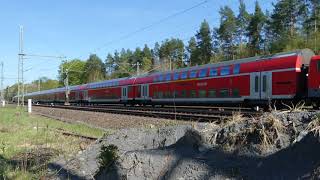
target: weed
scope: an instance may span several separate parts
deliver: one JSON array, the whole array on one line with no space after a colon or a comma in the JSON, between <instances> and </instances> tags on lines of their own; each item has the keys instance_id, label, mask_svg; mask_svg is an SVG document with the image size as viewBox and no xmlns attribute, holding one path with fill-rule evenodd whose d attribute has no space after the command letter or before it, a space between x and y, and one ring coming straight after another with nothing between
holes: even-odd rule
<instances>
[{"instance_id":1,"label":"weed","mask_svg":"<svg viewBox=\"0 0 320 180\"><path fill-rule=\"evenodd\" d=\"M307 129L310 133L311 132L316 136L320 137L320 118L318 117L316 118L308 124Z\"/></svg>"},{"instance_id":2,"label":"weed","mask_svg":"<svg viewBox=\"0 0 320 180\"><path fill-rule=\"evenodd\" d=\"M111 164L115 162L118 158L118 147L114 145L110 145L106 146L104 144L101 148L99 158L98 156L100 167L100 169L107 168L109 168Z\"/></svg>"}]
</instances>

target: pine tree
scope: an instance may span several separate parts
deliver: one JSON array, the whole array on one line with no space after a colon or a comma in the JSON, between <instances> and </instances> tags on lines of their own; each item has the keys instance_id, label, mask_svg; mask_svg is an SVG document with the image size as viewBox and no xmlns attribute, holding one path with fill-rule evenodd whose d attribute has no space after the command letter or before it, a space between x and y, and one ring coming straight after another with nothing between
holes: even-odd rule
<instances>
[{"instance_id":1,"label":"pine tree","mask_svg":"<svg viewBox=\"0 0 320 180\"><path fill-rule=\"evenodd\" d=\"M299 38L302 25L305 13L305 5L304 1L298 0L279 0L276 4L272 5L274 6L273 14L272 12L269 23L269 29L272 34L271 51L274 52L278 52L286 50L294 49L298 48L298 44L301 44L301 40Z\"/></svg>"},{"instance_id":2,"label":"pine tree","mask_svg":"<svg viewBox=\"0 0 320 180\"><path fill-rule=\"evenodd\" d=\"M244 52L246 51L245 46L248 41L247 35L248 33L248 26L251 18L249 13L247 12L245 4L243 0L239 0L239 13L237 17L237 43L239 46L238 56L241 57L245 56L246 53Z\"/></svg>"},{"instance_id":3,"label":"pine tree","mask_svg":"<svg viewBox=\"0 0 320 180\"><path fill-rule=\"evenodd\" d=\"M266 18L259 5L258 1L256 1L255 10L254 14L253 14L251 19L249 23L248 29L249 45L251 52L252 52L251 55L256 55L260 53L262 47L263 41L262 36L262 32L264 24L265 24Z\"/></svg>"},{"instance_id":4,"label":"pine tree","mask_svg":"<svg viewBox=\"0 0 320 180\"><path fill-rule=\"evenodd\" d=\"M186 49L187 49L188 55L188 60L189 58L188 62L189 66L192 66L198 64L199 60L198 56L198 52L197 43L195 37L191 37L188 43L188 45Z\"/></svg>"},{"instance_id":5,"label":"pine tree","mask_svg":"<svg viewBox=\"0 0 320 180\"><path fill-rule=\"evenodd\" d=\"M234 13L230 7L226 6L222 8L221 8L219 12L221 17L220 18L220 26L217 31L220 40L222 51L226 59L234 59L235 57L235 52L236 40L235 40L237 29L237 22Z\"/></svg>"},{"instance_id":6,"label":"pine tree","mask_svg":"<svg viewBox=\"0 0 320 180\"><path fill-rule=\"evenodd\" d=\"M210 27L207 21L205 19L201 24L200 29L197 33L196 35L197 41L197 48L198 46L197 52L197 56L198 56L197 60L195 64L200 64L198 65L209 63L212 56L212 39Z\"/></svg>"},{"instance_id":7,"label":"pine tree","mask_svg":"<svg viewBox=\"0 0 320 180\"><path fill-rule=\"evenodd\" d=\"M172 38L174 39L168 39L163 42L159 50L159 55L162 68L160 68L164 71L170 70L170 66L171 68L171 70L182 67L185 67L185 61L184 57L185 53L184 48L184 44L182 40Z\"/></svg>"},{"instance_id":8,"label":"pine tree","mask_svg":"<svg viewBox=\"0 0 320 180\"><path fill-rule=\"evenodd\" d=\"M150 49L146 44L143 49L143 55L142 64L142 68L143 72L147 73L148 72L153 68L152 53Z\"/></svg>"}]
</instances>

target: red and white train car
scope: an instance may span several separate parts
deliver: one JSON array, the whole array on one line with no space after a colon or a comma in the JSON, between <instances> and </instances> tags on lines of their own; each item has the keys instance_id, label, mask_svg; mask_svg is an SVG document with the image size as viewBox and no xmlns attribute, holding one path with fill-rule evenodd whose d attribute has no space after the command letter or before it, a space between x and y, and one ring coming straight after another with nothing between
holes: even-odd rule
<instances>
[{"instance_id":1,"label":"red and white train car","mask_svg":"<svg viewBox=\"0 0 320 180\"><path fill-rule=\"evenodd\" d=\"M266 104L271 101L290 101L307 100L315 102L319 105L320 89L320 56L315 56L311 50L305 49L286 53L228 61L180 69L168 72L162 72L145 75L137 77L131 77L111 80L71 87L70 100L71 103L112 103L135 104L181 104L185 105L194 104L207 104L211 105L224 104L249 104L253 105ZM52 90L27 94L27 96L37 102L60 102L65 100L62 98L63 88Z\"/></svg>"}]
</instances>

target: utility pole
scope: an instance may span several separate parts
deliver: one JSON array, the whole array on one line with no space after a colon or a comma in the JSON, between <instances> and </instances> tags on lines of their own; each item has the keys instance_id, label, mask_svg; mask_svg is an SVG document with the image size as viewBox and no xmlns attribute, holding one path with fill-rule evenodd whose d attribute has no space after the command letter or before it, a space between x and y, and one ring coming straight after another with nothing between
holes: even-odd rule
<instances>
[{"instance_id":1,"label":"utility pole","mask_svg":"<svg viewBox=\"0 0 320 180\"><path fill-rule=\"evenodd\" d=\"M19 43L19 48L18 69L18 105L19 107L22 100L22 104L23 106L24 104L24 93L23 70L23 55L24 57L23 50L23 26L20 26L20 30ZM22 95L22 99L21 99L20 95ZM22 86L21 88L21 84L22 82Z\"/></svg>"},{"instance_id":2,"label":"utility pole","mask_svg":"<svg viewBox=\"0 0 320 180\"><path fill-rule=\"evenodd\" d=\"M38 90L40 93L41 89L41 78L39 76L38 85Z\"/></svg>"},{"instance_id":3,"label":"utility pole","mask_svg":"<svg viewBox=\"0 0 320 180\"><path fill-rule=\"evenodd\" d=\"M66 75L65 81L64 79L65 89L65 97L66 95L65 105L70 105L69 98L70 91L69 88L69 71L67 68L65 73Z\"/></svg>"},{"instance_id":4,"label":"utility pole","mask_svg":"<svg viewBox=\"0 0 320 180\"><path fill-rule=\"evenodd\" d=\"M2 61L0 65L1 67L1 76L0 89L1 97L0 95L0 100L3 101L4 99L4 91L3 87L4 75L4 65Z\"/></svg>"},{"instance_id":5,"label":"utility pole","mask_svg":"<svg viewBox=\"0 0 320 180\"><path fill-rule=\"evenodd\" d=\"M317 8L315 8L315 12L314 17L315 17L314 28L314 34L315 40L314 45L315 43L315 47L314 51L317 51Z\"/></svg>"},{"instance_id":6,"label":"utility pole","mask_svg":"<svg viewBox=\"0 0 320 180\"><path fill-rule=\"evenodd\" d=\"M136 63L131 65L136 66L136 71L138 77L140 74L140 67L142 64L138 62Z\"/></svg>"},{"instance_id":7,"label":"utility pole","mask_svg":"<svg viewBox=\"0 0 320 180\"><path fill-rule=\"evenodd\" d=\"M140 74L140 65L143 65L138 62L136 63L137 69L137 76L141 75Z\"/></svg>"}]
</instances>

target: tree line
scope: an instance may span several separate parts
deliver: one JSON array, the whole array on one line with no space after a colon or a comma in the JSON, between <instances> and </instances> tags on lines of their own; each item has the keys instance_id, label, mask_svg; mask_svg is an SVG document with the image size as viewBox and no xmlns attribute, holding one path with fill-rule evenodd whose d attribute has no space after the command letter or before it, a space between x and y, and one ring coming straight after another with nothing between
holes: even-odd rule
<instances>
[{"instance_id":1,"label":"tree line","mask_svg":"<svg viewBox=\"0 0 320 180\"><path fill-rule=\"evenodd\" d=\"M279 0L273 4L273 11L263 11L258 1L255 2L255 7L253 12L249 13L243 0L239 0L238 13L228 6L221 7L219 12L220 18L220 23L218 27L211 27L208 21L204 20L201 24L199 29L195 34L187 43L178 38L171 38L155 44L152 48L147 45L133 49L122 49L109 54L103 59L92 53L87 60L75 59L63 62L59 68L59 86L64 86L67 74L68 74L69 84L74 85L88 83L108 79L118 78L159 71L166 71L184 67L199 65L260 55L265 55L297 49L310 48L319 54L320 46L320 9L320 0Z\"/></svg>"}]
</instances>

